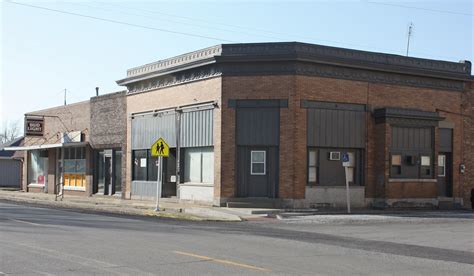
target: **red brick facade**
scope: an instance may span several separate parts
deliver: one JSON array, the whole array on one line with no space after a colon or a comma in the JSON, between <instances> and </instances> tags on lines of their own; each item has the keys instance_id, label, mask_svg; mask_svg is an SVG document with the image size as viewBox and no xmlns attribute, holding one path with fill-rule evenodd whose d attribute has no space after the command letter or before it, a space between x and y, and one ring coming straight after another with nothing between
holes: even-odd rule
<instances>
[{"instance_id":1,"label":"red brick facade","mask_svg":"<svg viewBox=\"0 0 474 276\"><path fill-rule=\"evenodd\" d=\"M453 131L453 198L467 198L461 188L462 180L458 169L462 161L462 147L472 147L469 142L462 143L463 131L463 121L460 115L463 101L461 92L396 85L308 76L287 75L283 76L222 76L222 157L222 184L219 196L223 198L235 197L235 110L228 106L228 99L288 99L288 108L282 108L280 118L280 145L290 145L290 147L280 147L280 179L279 194L281 198L292 199L304 199L307 179L307 163L306 110L300 107L300 100L309 100L329 102L365 104L372 111L377 108L393 107L437 112L454 126ZM370 199L410 199L437 198L436 180L419 182L390 180L389 173L390 166L389 157L391 130L390 125L385 123L376 124L372 113L367 112L367 132L365 170L365 198ZM438 131L435 127L435 157L438 151ZM434 158L434 176L437 176L437 158ZM466 135L472 131L472 125L467 127ZM463 180L470 183L467 179L468 173ZM470 123L466 118L464 124ZM472 96L472 92L464 97Z\"/></svg>"}]
</instances>

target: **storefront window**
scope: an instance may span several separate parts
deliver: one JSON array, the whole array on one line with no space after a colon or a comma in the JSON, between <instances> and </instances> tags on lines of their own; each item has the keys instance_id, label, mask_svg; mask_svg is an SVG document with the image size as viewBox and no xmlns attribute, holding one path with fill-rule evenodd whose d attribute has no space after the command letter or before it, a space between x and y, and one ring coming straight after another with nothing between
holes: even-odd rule
<instances>
[{"instance_id":1,"label":"storefront window","mask_svg":"<svg viewBox=\"0 0 474 276\"><path fill-rule=\"evenodd\" d=\"M202 183L213 183L214 169L214 157L213 148L185 148L184 165L185 163L184 172L185 172L184 179L185 182Z\"/></svg>"},{"instance_id":2,"label":"storefront window","mask_svg":"<svg viewBox=\"0 0 474 276\"><path fill-rule=\"evenodd\" d=\"M80 189L85 189L86 183L85 175L86 173L86 169L85 148L81 148L64 148L64 186L71 187L76 187Z\"/></svg>"},{"instance_id":3,"label":"storefront window","mask_svg":"<svg viewBox=\"0 0 474 276\"><path fill-rule=\"evenodd\" d=\"M29 156L30 158L28 164L28 183L31 184L47 185L48 165L48 152L39 150L31 150Z\"/></svg>"},{"instance_id":4,"label":"storefront window","mask_svg":"<svg viewBox=\"0 0 474 276\"><path fill-rule=\"evenodd\" d=\"M133 151L133 163L134 161L133 168L133 180L141 180L146 181L147 179L147 150L137 150Z\"/></svg>"}]
</instances>

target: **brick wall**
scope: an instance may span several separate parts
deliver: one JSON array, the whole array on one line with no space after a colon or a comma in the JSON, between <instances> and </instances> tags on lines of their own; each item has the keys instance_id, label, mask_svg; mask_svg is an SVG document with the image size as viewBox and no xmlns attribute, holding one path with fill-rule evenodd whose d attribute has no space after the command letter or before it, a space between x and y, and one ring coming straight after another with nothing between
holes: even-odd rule
<instances>
[{"instance_id":1,"label":"brick wall","mask_svg":"<svg viewBox=\"0 0 474 276\"><path fill-rule=\"evenodd\" d=\"M56 144L61 143L61 132L81 131L84 136L84 141L89 141L90 129L90 102L87 101L76 103L27 113L26 116L44 116L44 133L42 137L36 136L26 136L24 142L24 146L47 144ZM54 193L56 161L56 149L47 150L49 155L48 178L48 193ZM27 150L24 153L24 161L22 181L22 189L32 192L38 191L41 189L32 188L28 189L28 164L29 160ZM92 170L88 167L87 175L88 175L87 179L91 179ZM82 192L81 194L85 195L86 193Z\"/></svg>"},{"instance_id":2,"label":"brick wall","mask_svg":"<svg viewBox=\"0 0 474 276\"><path fill-rule=\"evenodd\" d=\"M300 99L308 100L364 104L372 111L376 108L387 107L412 108L427 111L438 112L454 125L453 134L453 167L458 168L461 161L462 120L459 114L461 110L461 92L402 86L309 76L292 75L288 76L223 76L222 81L222 100L223 104L222 113L222 153L226 158L222 160L222 178L221 197L234 197L235 187L235 110L227 105L228 99L288 99L289 107L281 109L280 128L280 145L291 145L290 147L280 148L280 184L279 191L280 197L299 199L304 197L307 174L306 142L306 110L300 107ZM368 114L366 123L367 127L365 185L367 198L380 197L388 197L392 198L412 196L419 196L418 187L412 191L413 184L400 184L390 183L391 187L404 186L401 191L395 188L385 191L385 185L388 181L389 175L389 162L390 128L387 124L376 124L372 116ZM459 197L461 193L459 173L456 168L453 172L454 196ZM433 189L427 187L424 196L434 196ZM433 185L419 182L425 187Z\"/></svg>"},{"instance_id":3,"label":"brick wall","mask_svg":"<svg viewBox=\"0 0 474 276\"><path fill-rule=\"evenodd\" d=\"M126 104L125 91L124 91L91 98L90 105L91 128L90 135L90 143L95 148L105 148L120 147L125 144L126 132Z\"/></svg>"},{"instance_id":4,"label":"brick wall","mask_svg":"<svg viewBox=\"0 0 474 276\"><path fill-rule=\"evenodd\" d=\"M62 132L81 131L85 134L85 141L89 141L90 127L90 102L87 101L76 103L28 113L25 115L44 116L44 133L43 137L31 136L25 136L25 145L34 145L43 143L50 144L61 143L61 138L58 134Z\"/></svg>"},{"instance_id":5,"label":"brick wall","mask_svg":"<svg viewBox=\"0 0 474 276\"><path fill-rule=\"evenodd\" d=\"M471 190L474 189L474 82L471 82L468 86L466 91L463 95L463 101L462 99L463 107L462 111L463 117L463 129L464 131L462 148L463 158L462 162L465 166L465 173L461 175L462 189L462 196L465 208L471 208ZM459 166L454 168L454 170L459 171Z\"/></svg>"}]
</instances>

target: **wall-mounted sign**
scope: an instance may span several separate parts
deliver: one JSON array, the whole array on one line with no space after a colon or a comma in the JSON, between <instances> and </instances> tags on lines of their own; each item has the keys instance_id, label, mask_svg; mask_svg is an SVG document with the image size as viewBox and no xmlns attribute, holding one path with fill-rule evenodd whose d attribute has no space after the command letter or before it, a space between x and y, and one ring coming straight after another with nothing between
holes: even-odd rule
<instances>
[{"instance_id":1,"label":"wall-mounted sign","mask_svg":"<svg viewBox=\"0 0 474 276\"><path fill-rule=\"evenodd\" d=\"M28 136L43 136L44 128L44 119L39 119L35 118L35 119L26 118L25 121L25 135Z\"/></svg>"}]
</instances>

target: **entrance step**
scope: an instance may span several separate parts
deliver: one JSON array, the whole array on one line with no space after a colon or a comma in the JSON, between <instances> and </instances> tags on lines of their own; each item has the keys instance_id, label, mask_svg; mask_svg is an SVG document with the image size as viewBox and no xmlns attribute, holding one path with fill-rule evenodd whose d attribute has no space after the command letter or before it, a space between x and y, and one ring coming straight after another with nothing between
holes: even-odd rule
<instances>
[{"instance_id":1,"label":"entrance step","mask_svg":"<svg viewBox=\"0 0 474 276\"><path fill-rule=\"evenodd\" d=\"M455 209L454 199L451 197L439 197L438 200L438 209L443 210L450 210Z\"/></svg>"},{"instance_id":2,"label":"entrance step","mask_svg":"<svg viewBox=\"0 0 474 276\"><path fill-rule=\"evenodd\" d=\"M281 201L278 199L255 198L240 198L238 199L233 199L230 201L226 202L226 207L231 208L269 208L267 209L279 208L281 205Z\"/></svg>"}]
</instances>

